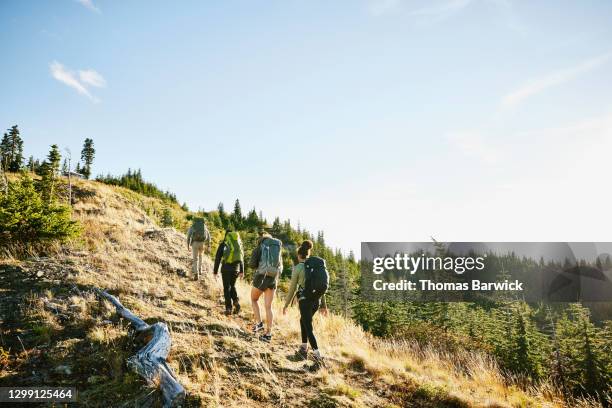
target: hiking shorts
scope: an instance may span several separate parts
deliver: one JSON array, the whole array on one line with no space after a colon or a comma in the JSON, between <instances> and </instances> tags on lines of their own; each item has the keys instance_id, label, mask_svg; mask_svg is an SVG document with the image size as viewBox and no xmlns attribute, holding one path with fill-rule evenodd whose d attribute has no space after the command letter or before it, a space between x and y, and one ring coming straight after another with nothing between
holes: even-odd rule
<instances>
[{"instance_id":1,"label":"hiking shorts","mask_svg":"<svg viewBox=\"0 0 612 408\"><path fill-rule=\"evenodd\" d=\"M275 277L271 277L261 274L257 274L254 276L253 283L253 287L254 287L262 291L264 291L268 289L276 289L277 283L276 284L276 279Z\"/></svg>"}]
</instances>

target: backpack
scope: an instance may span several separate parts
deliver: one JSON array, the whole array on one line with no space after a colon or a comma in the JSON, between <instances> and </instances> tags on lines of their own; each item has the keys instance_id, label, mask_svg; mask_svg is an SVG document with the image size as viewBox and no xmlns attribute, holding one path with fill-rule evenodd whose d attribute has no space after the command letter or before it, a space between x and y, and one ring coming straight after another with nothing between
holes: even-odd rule
<instances>
[{"instance_id":1,"label":"backpack","mask_svg":"<svg viewBox=\"0 0 612 408\"><path fill-rule=\"evenodd\" d=\"M316 300L323 296L327 291L329 284L329 275L326 267L326 263L324 259L315 256L311 256L304 261L305 277L305 286L301 295L306 298Z\"/></svg>"},{"instance_id":2,"label":"backpack","mask_svg":"<svg viewBox=\"0 0 612 408\"><path fill-rule=\"evenodd\" d=\"M224 242L225 245L223 251L223 262L227 264L231 264L239 261L243 261L243 254L242 243L238 232L228 232L225 237Z\"/></svg>"},{"instance_id":3,"label":"backpack","mask_svg":"<svg viewBox=\"0 0 612 408\"><path fill-rule=\"evenodd\" d=\"M257 275L264 275L270 277L278 277L282 271L282 243L279 239L268 237L263 239L260 245L261 249L259 264L257 270Z\"/></svg>"},{"instance_id":4,"label":"backpack","mask_svg":"<svg viewBox=\"0 0 612 408\"><path fill-rule=\"evenodd\" d=\"M192 241L196 241L201 242L207 241L210 239L210 235L203 218L197 218L193 220L192 229Z\"/></svg>"}]
</instances>

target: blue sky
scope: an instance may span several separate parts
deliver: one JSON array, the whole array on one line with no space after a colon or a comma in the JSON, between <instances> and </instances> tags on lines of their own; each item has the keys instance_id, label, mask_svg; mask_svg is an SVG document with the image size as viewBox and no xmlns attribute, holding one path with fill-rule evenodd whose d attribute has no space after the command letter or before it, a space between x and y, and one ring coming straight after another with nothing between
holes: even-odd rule
<instances>
[{"instance_id":1,"label":"blue sky","mask_svg":"<svg viewBox=\"0 0 612 408\"><path fill-rule=\"evenodd\" d=\"M121 173L130 168L141 168L145 176L163 188L169 188L192 208L212 209L221 200L229 207L238 196L245 210L255 206L267 216L279 215L314 231L322 229L331 245L358 250L361 241L424 241L431 236L448 241L585 241L610 240L610 160L612 145L612 3L603 1L434 0L430 1L386 0L318 1L146 1L60 0L56 1L5 1L0 4L1 88L3 92L0 126L20 125L28 154L43 158L52 142L78 153L84 138L94 138L97 151L94 173Z\"/></svg>"}]
</instances>

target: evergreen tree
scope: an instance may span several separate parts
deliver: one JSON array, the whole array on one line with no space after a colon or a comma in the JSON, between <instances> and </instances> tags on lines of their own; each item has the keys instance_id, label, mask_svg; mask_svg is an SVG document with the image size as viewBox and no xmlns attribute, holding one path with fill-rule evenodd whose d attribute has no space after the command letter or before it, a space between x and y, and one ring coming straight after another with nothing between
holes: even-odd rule
<instances>
[{"instance_id":1,"label":"evergreen tree","mask_svg":"<svg viewBox=\"0 0 612 408\"><path fill-rule=\"evenodd\" d=\"M45 201L48 202L52 201L57 177L59 172L61 157L58 147L56 144L52 145L46 161L43 163L41 184L42 196Z\"/></svg>"},{"instance_id":2,"label":"evergreen tree","mask_svg":"<svg viewBox=\"0 0 612 408\"><path fill-rule=\"evenodd\" d=\"M541 334L537 332L535 327L528 314L528 307L520 303L516 303L514 309L514 329L512 333L513 338L512 341L515 345L514 360L514 364L511 368L520 373L528 376L533 379L538 379L543 375L542 356L541 351L543 351L539 342Z\"/></svg>"},{"instance_id":3,"label":"evergreen tree","mask_svg":"<svg viewBox=\"0 0 612 408\"><path fill-rule=\"evenodd\" d=\"M119 177L108 175L104 176L100 175L95 179L106 184L120 186L124 187L150 197L158 198L163 200L178 204L178 201L175 195L167 191L163 191L154 184L144 180L140 169L134 171L128 169L127 173ZM79 165L77 162L77 170Z\"/></svg>"},{"instance_id":4,"label":"evergreen tree","mask_svg":"<svg viewBox=\"0 0 612 408\"><path fill-rule=\"evenodd\" d=\"M248 214L245 222L246 226L248 229L255 230L260 227L260 220L254 207Z\"/></svg>"},{"instance_id":5,"label":"evergreen tree","mask_svg":"<svg viewBox=\"0 0 612 408\"><path fill-rule=\"evenodd\" d=\"M169 207L164 207L161 221L162 227L172 227L174 222L173 218L172 213Z\"/></svg>"},{"instance_id":6,"label":"evergreen tree","mask_svg":"<svg viewBox=\"0 0 612 408\"><path fill-rule=\"evenodd\" d=\"M276 237L280 235L282 233L282 229L281 224L279 217L276 217L273 222L271 229L271 234Z\"/></svg>"},{"instance_id":7,"label":"evergreen tree","mask_svg":"<svg viewBox=\"0 0 612 408\"><path fill-rule=\"evenodd\" d=\"M69 171L68 167L68 163L67 159L64 159L62 166L61 174L65 176L68 175Z\"/></svg>"},{"instance_id":8,"label":"evergreen tree","mask_svg":"<svg viewBox=\"0 0 612 408\"><path fill-rule=\"evenodd\" d=\"M89 179L91 172L91 168L95 156L95 152L93 140L87 137L84 142L83 148L81 152L81 159L83 163L83 167L81 169L81 173L86 177L84 178Z\"/></svg>"},{"instance_id":9,"label":"evergreen tree","mask_svg":"<svg viewBox=\"0 0 612 408\"><path fill-rule=\"evenodd\" d=\"M220 202L217 207L218 213L222 226L222 228L227 229L228 227L228 223L229 221L226 213L224 209L224 203Z\"/></svg>"},{"instance_id":10,"label":"evergreen tree","mask_svg":"<svg viewBox=\"0 0 612 408\"><path fill-rule=\"evenodd\" d=\"M20 170L23 165L24 158L23 155L23 142L17 125L14 125L5 133L1 142L0 143L0 160L5 171L16 172Z\"/></svg>"},{"instance_id":11,"label":"evergreen tree","mask_svg":"<svg viewBox=\"0 0 612 408\"><path fill-rule=\"evenodd\" d=\"M32 178L26 173L22 173L20 180L10 184L7 193L0 195L0 241L27 243L32 243L51 240L64 240L78 234L78 224L70 219L70 208L66 206L46 203L35 189Z\"/></svg>"},{"instance_id":12,"label":"evergreen tree","mask_svg":"<svg viewBox=\"0 0 612 408\"><path fill-rule=\"evenodd\" d=\"M26 165L26 169L27 167L28 171L32 172L36 171L34 169L35 164L34 157L32 156L30 156Z\"/></svg>"},{"instance_id":13,"label":"evergreen tree","mask_svg":"<svg viewBox=\"0 0 612 408\"><path fill-rule=\"evenodd\" d=\"M323 248L326 246L325 243L324 233L323 231L319 231L317 234L316 244L318 247Z\"/></svg>"},{"instance_id":14,"label":"evergreen tree","mask_svg":"<svg viewBox=\"0 0 612 408\"><path fill-rule=\"evenodd\" d=\"M591 324L589 310L580 304L570 304L567 311L558 323L558 331L561 357L567 361L566 379L571 390L575 395L598 395L603 396L610 386L612 373L607 369L610 365L610 355L606 351L606 339L605 332Z\"/></svg>"},{"instance_id":15,"label":"evergreen tree","mask_svg":"<svg viewBox=\"0 0 612 408\"><path fill-rule=\"evenodd\" d=\"M231 217L233 224L236 229L242 229L243 223L244 221L242 213L240 204L239 199L236 199L235 202L234 209Z\"/></svg>"},{"instance_id":16,"label":"evergreen tree","mask_svg":"<svg viewBox=\"0 0 612 408\"><path fill-rule=\"evenodd\" d=\"M5 171L9 171L9 166L11 159L11 150L9 136L7 133L4 133L2 140L0 143L0 167Z\"/></svg>"}]
</instances>

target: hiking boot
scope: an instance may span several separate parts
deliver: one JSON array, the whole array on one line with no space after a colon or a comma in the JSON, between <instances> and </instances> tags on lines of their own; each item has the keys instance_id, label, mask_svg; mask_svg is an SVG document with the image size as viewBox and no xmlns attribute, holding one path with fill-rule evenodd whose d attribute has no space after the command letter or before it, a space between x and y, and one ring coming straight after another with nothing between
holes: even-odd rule
<instances>
[{"instance_id":1,"label":"hiking boot","mask_svg":"<svg viewBox=\"0 0 612 408\"><path fill-rule=\"evenodd\" d=\"M263 330L264 326L263 322L258 322L260 323L256 323L253 327L253 332L256 333L262 330Z\"/></svg>"},{"instance_id":2,"label":"hiking boot","mask_svg":"<svg viewBox=\"0 0 612 408\"><path fill-rule=\"evenodd\" d=\"M313 372L315 372L326 366L324 359L321 357L316 357L315 355L314 359L314 363L310 366L306 365L305 367L308 371Z\"/></svg>"},{"instance_id":3,"label":"hiking boot","mask_svg":"<svg viewBox=\"0 0 612 408\"><path fill-rule=\"evenodd\" d=\"M292 360L295 361L303 361L307 359L308 357L308 351L302 347L299 347L292 357Z\"/></svg>"},{"instance_id":4,"label":"hiking boot","mask_svg":"<svg viewBox=\"0 0 612 408\"><path fill-rule=\"evenodd\" d=\"M232 314L232 313L231 309L227 309L224 311L224 315L228 316Z\"/></svg>"},{"instance_id":5,"label":"hiking boot","mask_svg":"<svg viewBox=\"0 0 612 408\"><path fill-rule=\"evenodd\" d=\"M262 334L264 335L260 336L260 340L267 343L270 343L272 338L272 335L268 333L269 334Z\"/></svg>"},{"instance_id":6,"label":"hiking boot","mask_svg":"<svg viewBox=\"0 0 612 408\"><path fill-rule=\"evenodd\" d=\"M239 304L235 304L233 311L233 314L239 314L241 309L241 306Z\"/></svg>"}]
</instances>

